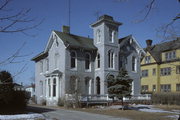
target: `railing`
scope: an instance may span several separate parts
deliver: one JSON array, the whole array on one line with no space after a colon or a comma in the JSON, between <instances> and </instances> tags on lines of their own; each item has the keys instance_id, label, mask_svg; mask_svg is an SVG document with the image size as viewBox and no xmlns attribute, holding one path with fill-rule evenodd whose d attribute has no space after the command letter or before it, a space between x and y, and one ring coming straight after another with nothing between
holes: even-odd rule
<instances>
[{"instance_id":1,"label":"railing","mask_svg":"<svg viewBox=\"0 0 180 120\"><path fill-rule=\"evenodd\" d=\"M134 95L129 98L123 98L123 100L126 100L124 101L129 100L151 100L151 94L143 94L139 95Z\"/></svg>"},{"instance_id":2,"label":"railing","mask_svg":"<svg viewBox=\"0 0 180 120\"><path fill-rule=\"evenodd\" d=\"M68 100L75 100L77 97L79 101L84 102L97 101L97 102L100 101L110 101L113 99L109 98L108 94L102 95L81 95L69 94L65 94L65 99Z\"/></svg>"},{"instance_id":3,"label":"railing","mask_svg":"<svg viewBox=\"0 0 180 120\"><path fill-rule=\"evenodd\" d=\"M74 101L72 100L77 100L81 102L102 102L105 101L103 102L107 101L106 102L110 101L108 102L112 101L111 97L110 99L108 94L100 95L81 95L69 94L65 94L65 98L66 100L70 100ZM124 98L122 99L126 101L131 100L151 100L151 94L142 94L140 95L136 95L136 96L134 95L129 98ZM117 100L116 97L115 100Z\"/></svg>"}]
</instances>

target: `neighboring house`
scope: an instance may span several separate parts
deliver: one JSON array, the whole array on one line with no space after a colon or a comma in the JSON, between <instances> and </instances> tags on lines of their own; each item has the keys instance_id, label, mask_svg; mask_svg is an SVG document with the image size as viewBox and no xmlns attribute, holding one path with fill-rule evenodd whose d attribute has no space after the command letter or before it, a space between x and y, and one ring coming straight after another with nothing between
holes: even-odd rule
<instances>
[{"instance_id":1,"label":"neighboring house","mask_svg":"<svg viewBox=\"0 0 180 120\"><path fill-rule=\"evenodd\" d=\"M16 83L14 83L14 90L17 91L24 91L25 90L24 86Z\"/></svg>"},{"instance_id":2,"label":"neighboring house","mask_svg":"<svg viewBox=\"0 0 180 120\"><path fill-rule=\"evenodd\" d=\"M94 34L94 39L87 37L83 37L76 35L71 34L69 26L63 26L62 32L58 31L52 31L49 39L44 51L32 59L35 63L35 87L36 91L37 103L41 103L42 99L46 100L47 105L56 105L58 101L58 98L63 98L67 94L72 94L77 93L83 95L103 95L107 94L107 79L110 75L115 77L118 73L121 67L125 67L133 80L132 87L132 95L140 95L140 62L142 55L146 55L144 51L139 45L135 39L132 35L119 39L118 38L118 28L121 23L114 21L112 17L107 15L102 15L95 23L91 24Z\"/></svg>"},{"instance_id":3,"label":"neighboring house","mask_svg":"<svg viewBox=\"0 0 180 120\"><path fill-rule=\"evenodd\" d=\"M35 84L32 84L28 86L25 88L25 92L26 90L31 98L32 97L35 95Z\"/></svg>"},{"instance_id":4,"label":"neighboring house","mask_svg":"<svg viewBox=\"0 0 180 120\"><path fill-rule=\"evenodd\" d=\"M147 46L145 49L146 53L147 53L145 57L143 59L141 63L142 76L141 81L141 92L143 93L162 92L180 92L180 38L177 38L177 40L161 43L162 44L150 45L152 44L152 40L146 40Z\"/></svg>"}]
</instances>

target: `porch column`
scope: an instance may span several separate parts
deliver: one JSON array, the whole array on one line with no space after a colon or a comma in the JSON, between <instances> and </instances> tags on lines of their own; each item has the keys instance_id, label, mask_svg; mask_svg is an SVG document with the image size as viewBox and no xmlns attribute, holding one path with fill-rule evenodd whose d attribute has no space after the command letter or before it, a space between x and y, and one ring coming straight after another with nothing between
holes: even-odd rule
<instances>
[{"instance_id":1,"label":"porch column","mask_svg":"<svg viewBox=\"0 0 180 120\"><path fill-rule=\"evenodd\" d=\"M53 77L51 77L50 80L51 92L51 97L49 98L53 99Z\"/></svg>"},{"instance_id":2,"label":"porch column","mask_svg":"<svg viewBox=\"0 0 180 120\"><path fill-rule=\"evenodd\" d=\"M47 100L48 94L48 79L46 77L45 84L45 96Z\"/></svg>"},{"instance_id":3,"label":"porch column","mask_svg":"<svg viewBox=\"0 0 180 120\"><path fill-rule=\"evenodd\" d=\"M59 98L59 79L57 75L56 77L56 93L57 101Z\"/></svg>"},{"instance_id":4,"label":"porch column","mask_svg":"<svg viewBox=\"0 0 180 120\"><path fill-rule=\"evenodd\" d=\"M89 82L88 90L89 88L88 92L90 93L87 94L91 95L92 85L92 79L90 79Z\"/></svg>"}]
</instances>

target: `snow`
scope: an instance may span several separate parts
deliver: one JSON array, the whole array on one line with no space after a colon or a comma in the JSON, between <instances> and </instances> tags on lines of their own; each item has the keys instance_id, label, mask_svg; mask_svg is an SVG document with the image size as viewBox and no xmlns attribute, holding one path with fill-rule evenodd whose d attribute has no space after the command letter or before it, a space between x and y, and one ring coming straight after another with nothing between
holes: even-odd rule
<instances>
[{"instance_id":1,"label":"snow","mask_svg":"<svg viewBox=\"0 0 180 120\"><path fill-rule=\"evenodd\" d=\"M45 119L45 117L41 114L34 113L32 114L25 114L11 115L0 115L0 120L13 120L24 119L28 119L26 120L30 119L28 120L32 119L30 120L35 119Z\"/></svg>"},{"instance_id":2,"label":"snow","mask_svg":"<svg viewBox=\"0 0 180 120\"><path fill-rule=\"evenodd\" d=\"M158 113L156 112L161 113L171 113L175 115L169 115L165 117L168 117L175 119L178 119L180 114L180 110L173 110L169 111L158 108L156 108L152 105L145 105L139 104L137 105L133 104L135 105L130 105L128 108L132 110L136 110L145 112ZM114 106L110 106L105 109L119 109L123 107L120 105L112 105Z\"/></svg>"}]
</instances>

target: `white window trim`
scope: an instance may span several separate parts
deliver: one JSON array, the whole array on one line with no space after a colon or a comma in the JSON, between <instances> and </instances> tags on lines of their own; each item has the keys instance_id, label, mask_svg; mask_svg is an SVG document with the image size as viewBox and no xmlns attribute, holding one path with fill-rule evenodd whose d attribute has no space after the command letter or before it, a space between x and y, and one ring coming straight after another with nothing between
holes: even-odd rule
<instances>
[{"instance_id":1,"label":"white window trim","mask_svg":"<svg viewBox=\"0 0 180 120\"><path fill-rule=\"evenodd\" d=\"M75 71L77 71L77 52L75 50L71 50L70 53L70 63L69 61L70 65L70 70ZM75 54L75 67L73 69L71 66L71 53L74 52Z\"/></svg>"}]
</instances>

